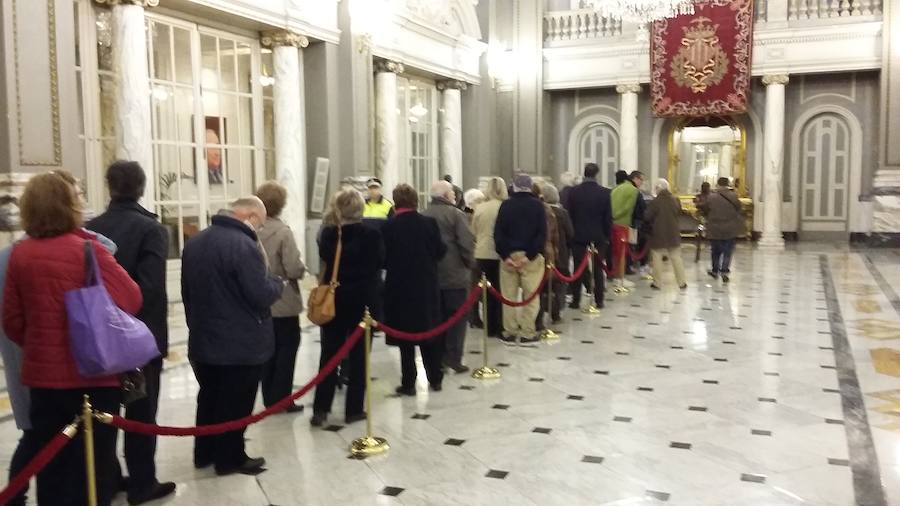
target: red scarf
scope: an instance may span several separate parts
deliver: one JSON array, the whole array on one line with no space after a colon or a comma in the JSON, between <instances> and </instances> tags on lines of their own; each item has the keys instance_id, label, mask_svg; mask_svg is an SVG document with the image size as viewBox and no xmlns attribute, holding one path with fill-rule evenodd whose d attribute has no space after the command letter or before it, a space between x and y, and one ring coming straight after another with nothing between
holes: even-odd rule
<instances>
[{"instance_id":1,"label":"red scarf","mask_svg":"<svg viewBox=\"0 0 900 506\"><path fill-rule=\"evenodd\" d=\"M409 212L414 212L417 210L414 208L396 208L394 213L395 217Z\"/></svg>"}]
</instances>

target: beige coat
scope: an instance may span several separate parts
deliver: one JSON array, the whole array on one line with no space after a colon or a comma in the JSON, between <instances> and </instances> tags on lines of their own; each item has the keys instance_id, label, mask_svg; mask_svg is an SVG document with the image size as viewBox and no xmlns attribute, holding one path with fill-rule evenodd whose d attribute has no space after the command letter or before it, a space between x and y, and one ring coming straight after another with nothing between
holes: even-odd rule
<instances>
[{"instance_id":1,"label":"beige coat","mask_svg":"<svg viewBox=\"0 0 900 506\"><path fill-rule=\"evenodd\" d=\"M290 228L280 220L276 218L269 217L259 231L258 236L268 258L270 272L289 281L283 292L282 297L272 305L272 316L277 318L298 316L304 309L302 296L298 281L304 277L305 267L295 241L294 235Z\"/></svg>"},{"instance_id":2,"label":"beige coat","mask_svg":"<svg viewBox=\"0 0 900 506\"><path fill-rule=\"evenodd\" d=\"M478 205L475 210L474 216L472 222L472 226L476 241L475 250L475 259L499 260L499 256L496 251L494 239L494 230L500 206L504 202L500 200L492 199Z\"/></svg>"}]
</instances>

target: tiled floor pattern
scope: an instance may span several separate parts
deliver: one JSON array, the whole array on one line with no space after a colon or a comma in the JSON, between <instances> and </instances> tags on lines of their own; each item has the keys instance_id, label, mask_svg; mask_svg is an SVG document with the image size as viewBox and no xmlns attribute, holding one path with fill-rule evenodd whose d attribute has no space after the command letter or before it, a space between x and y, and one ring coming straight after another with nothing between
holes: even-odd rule
<instances>
[{"instance_id":1,"label":"tiled floor pattern","mask_svg":"<svg viewBox=\"0 0 900 506\"><path fill-rule=\"evenodd\" d=\"M652 292L643 283L629 296L611 296L606 309L596 317L569 311L560 341L535 348L508 348L492 340L490 357L503 373L503 379L483 382L464 376L447 376L443 393L433 394L421 383L417 398L392 397L400 373L397 353L377 340L373 357L375 433L391 442L389 454L364 460L348 459L347 444L365 430L363 423L343 427L343 413L337 411L328 430L310 429L307 415L278 415L248 430L250 454L266 456L270 471L256 477L214 477L211 472L192 469L190 439L162 438L158 458L160 478L179 481L179 494L168 504L269 505L409 504L621 505L652 504L707 505L855 505L851 456L819 258L825 253L866 406L880 475L889 504L900 504L900 314L882 286L900 286L900 256L891 251L853 251L828 245L805 245L780 254L741 249L732 283L726 287L705 276L705 264L689 265L689 290ZM191 425L197 386L179 348L180 359L165 374L161 423ZM312 376L318 359L317 331L306 333L298 362L297 382ZM5 467L16 438L13 423L0 422L0 463ZM470 366L480 364L480 334L472 329L468 341Z\"/></svg>"}]
</instances>

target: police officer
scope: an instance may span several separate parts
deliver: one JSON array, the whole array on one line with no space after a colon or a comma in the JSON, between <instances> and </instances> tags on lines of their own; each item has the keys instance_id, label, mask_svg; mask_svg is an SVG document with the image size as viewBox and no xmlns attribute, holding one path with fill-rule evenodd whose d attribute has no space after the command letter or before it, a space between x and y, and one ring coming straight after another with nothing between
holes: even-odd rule
<instances>
[{"instance_id":1,"label":"police officer","mask_svg":"<svg viewBox=\"0 0 900 506\"><path fill-rule=\"evenodd\" d=\"M366 184L368 192L368 196L365 200L364 219L387 219L393 216L394 211L392 202L385 198L382 193L382 183L380 179L372 177L368 180Z\"/></svg>"}]
</instances>

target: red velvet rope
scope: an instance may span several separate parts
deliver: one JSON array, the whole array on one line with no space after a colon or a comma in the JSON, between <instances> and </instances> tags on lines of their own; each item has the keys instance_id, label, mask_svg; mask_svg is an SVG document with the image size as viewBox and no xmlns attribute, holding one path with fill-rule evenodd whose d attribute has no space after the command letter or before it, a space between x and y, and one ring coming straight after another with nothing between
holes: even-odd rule
<instances>
[{"instance_id":1,"label":"red velvet rope","mask_svg":"<svg viewBox=\"0 0 900 506\"><path fill-rule=\"evenodd\" d=\"M126 431L150 435L179 436L202 436L215 435L240 429L260 421L287 408L291 404L304 395L327 377L348 354L352 348L365 333L364 327L357 327L345 342L320 370L318 374L299 390L259 413L235 420L216 424L194 427L182 427L160 426L126 419L114 414L109 419L99 418L104 422Z\"/></svg>"},{"instance_id":2,"label":"red velvet rope","mask_svg":"<svg viewBox=\"0 0 900 506\"><path fill-rule=\"evenodd\" d=\"M567 283L571 283L576 281L581 278L584 272L588 268L589 259L593 254L589 251L585 253L583 260L574 273L570 276L567 276L560 272L554 265L553 270L556 277L563 282Z\"/></svg>"},{"instance_id":3,"label":"red velvet rope","mask_svg":"<svg viewBox=\"0 0 900 506\"><path fill-rule=\"evenodd\" d=\"M542 280L536 291L520 302L510 300L505 298L501 292L497 290L492 286L489 286L489 292L503 304L512 307L522 307L528 305L540 295L549 277L545 270Z\"/></svg>"},{"instance_id":4,"label":"red velvet rope","mask_svg":"<svg viewBox=\"0 0 900 506\"><path fill-rule=\"evenodd\" d=\"M16 477L14 477L0 493L0 504L6 504L16 496L28 483L30 479L46 467L65 446L71 441L74 434L70 436L64 430L55 435L53 439L36 455Z\"/></svg>"},{"instance_id":5,"label":"red velvet rope","mask_svg":"<svg viewBox=\"0 0 900 506\"><path fill-rule=\"evenodd\" d=\"M376 322L376 328L382 330L386 334L398 339L410 341L421 341L430 339L444 333L461 320L476 303L481 292L480 287L476 285L470 293L467 299L448 320L433 329L427 331L416 333L407 332L389 327L381 322Z\"/></svg>"}]
</instances>

